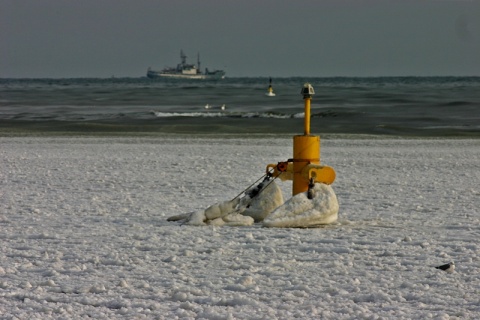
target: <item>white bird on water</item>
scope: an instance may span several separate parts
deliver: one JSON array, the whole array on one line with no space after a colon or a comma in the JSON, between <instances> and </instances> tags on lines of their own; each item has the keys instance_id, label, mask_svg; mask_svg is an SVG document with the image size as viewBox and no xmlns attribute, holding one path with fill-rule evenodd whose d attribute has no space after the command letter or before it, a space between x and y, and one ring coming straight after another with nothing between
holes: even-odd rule
<instances>
[{"instance_id":1,"label":"white bird on water","mask_svg":"<svg viewBox=\"0 0 480 320\"><path fill-rule=\"evenodd\" d=\"M206 104L204 108L207 109L212 109L215 107L209 104ZM224 110L226 109L226 105L224 104L218 108L222 109L220 110Z\"/></svg>"},{"instance_id":2,"label":"white bird on water","mask_svg":"<svg viewBox=\"0 0 480 320\"><path fill-rule=\"evenodd\" d=\"M438 269L451 273L455 270L455 265L453 261L452 262L439 266L438 266L434 268Z\"/></svg>"}]
</instances>

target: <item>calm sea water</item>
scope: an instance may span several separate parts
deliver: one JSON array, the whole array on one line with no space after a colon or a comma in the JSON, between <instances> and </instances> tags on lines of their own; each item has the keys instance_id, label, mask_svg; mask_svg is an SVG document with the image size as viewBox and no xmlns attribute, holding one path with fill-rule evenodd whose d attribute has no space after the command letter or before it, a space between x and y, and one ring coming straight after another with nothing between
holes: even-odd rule
<instances>
[{"instance_id":1,"label":"calm sea water","mask_svg":"<svg viewBox=\"0 0 480 320\"><path fill-rule=\"evenodd\" d=\"M135 133L233 133L237 134L270 133L290 133L303 134L304 122L304 102L300 91L305 82L310 82L316 91L311 106L311 133L384 134L422 136L480 136L480 77L389 77L385 78L283 78L273 79L274 97L265 96L270 78L232 78L214 81L190 80L152 80L145 78L79 79L0 79L0 133L6 134L85 133L91 134L102 133L128 134Z\"/></svg>"}]
</instances>

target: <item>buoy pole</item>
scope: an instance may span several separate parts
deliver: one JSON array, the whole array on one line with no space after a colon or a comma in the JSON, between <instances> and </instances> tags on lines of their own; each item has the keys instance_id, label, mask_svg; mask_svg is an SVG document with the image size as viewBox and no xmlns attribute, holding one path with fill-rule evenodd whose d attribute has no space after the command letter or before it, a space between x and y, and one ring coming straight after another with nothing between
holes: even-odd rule
<instances>
[{"instance_id":1,"label":"buoy pole","mask_svg":"<svg viewBox=\"0 0 480 320\"><path fill-rule=\"evenodd\" d=\"M304 122L304 135L310 135L310 109L311 99L311 95L304 95L304 115L305 113Z\"/></svg>"},{"instance_id":2,"label":"buoy pole","mask_svg":"<svg viewBox=\"0 0 480 320\"><path fill-rule=\"evenodd\" d=\"M307 191L309 187L309 181L302 173L303 169L310 164L320 164L320 137L316 136L310 135L310 110L311 98L315 93L313 88L309 83L305 83L301 93L302 93L304 100L305 117L304 122L304 135L300 135L294 136L293 149L293 176L292 195Z\"/></svg>"}]
</instances>

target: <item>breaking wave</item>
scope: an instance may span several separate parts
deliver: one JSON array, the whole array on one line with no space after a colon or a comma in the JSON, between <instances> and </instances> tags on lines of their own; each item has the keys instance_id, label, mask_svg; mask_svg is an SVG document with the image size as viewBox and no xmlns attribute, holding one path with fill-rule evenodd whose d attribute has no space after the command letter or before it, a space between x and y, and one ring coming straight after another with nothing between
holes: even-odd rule
<instances>
[{"instance_id":1,"label":"breaking wave","mask_svg":"<svg viewBox=\"0 0 480 320\"><path fill-rule=\"evenodd\" d=\"M179 117L202 118L264 118L281 119L300 118L304 118L304 113L286 114L282 113L264 112L171 112L151 111L155 116L159 118Z\"/></svg>"}]
</instances>

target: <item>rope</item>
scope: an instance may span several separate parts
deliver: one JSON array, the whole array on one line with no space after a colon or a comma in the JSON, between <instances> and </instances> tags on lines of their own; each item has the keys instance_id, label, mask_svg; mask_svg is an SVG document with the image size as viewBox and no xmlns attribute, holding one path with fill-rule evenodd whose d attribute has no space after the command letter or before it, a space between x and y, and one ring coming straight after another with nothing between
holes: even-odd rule
<instances>
[{"instance_id":1,"label":"rope","mask_svg":"<svg viewBox=\"0 0 480 320\"><path fill-rule=\"evenodd\" d=\"M280 174L272 179L268 181L268 183L264 186L256 193L252 196L250 198L248 202L243 204L243 208L247 208L256 196L257 196L264 190L279 177L282 173L281 171ZM244 193L260 180L263 178L265 181L266 177L272 178L270 177L272 176L271 173L273 172L268 172L268 173L264 175L260 178L254 183L252 184L236 197L234 199L238 198L240 195Z\"/></svg>"},{"instance_id":2,"label":"rope","mask_svg":"<svg viewBox=\"0 0 480 320\"><path fill-rule=\"evenodd\" d=\"M232 201L236 199L244 193L259 181L262 179L264 179L267 175L268 174L264 174L263 176L258 179L253 183L245 189L235 197L232 200Z\"/></svg>"}]
</instances>

